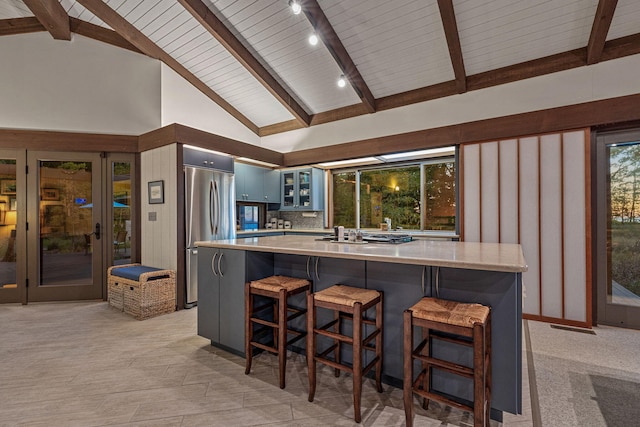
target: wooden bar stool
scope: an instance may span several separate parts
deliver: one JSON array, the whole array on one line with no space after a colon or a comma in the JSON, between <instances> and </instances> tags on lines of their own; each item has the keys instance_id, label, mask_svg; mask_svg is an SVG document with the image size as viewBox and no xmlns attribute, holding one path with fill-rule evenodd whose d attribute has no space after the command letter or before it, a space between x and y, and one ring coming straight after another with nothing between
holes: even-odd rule
<instances>
[{"instance_id":1,"label":"wooden bar stool","mask_svg":"<svg viewBox=\"0 0 640 427\"><path fill-rule=\"evenodd\" d=\"M307 357L309 381L309 401L313 402L316 386L316 361L334 368L337 377L341 370L352 373L353 379L354 418L357 423L361 423L361 409L362 377L375 366L376 370L375 378L377 391L382 393L381 378L382 369L383 309L383 292L341 285L335 285L329 288L309 295L307 305ZM334 319L322 327L316 327L316 311L317 307L329 309L334 311ZM342 342L353 346L353 356L352 367L341 362L340 351ZM322 335L333 339L335 343L321 353L317 355L316 347L316 335ZM341 333L342 318L351 318L353 323L353 336L349 337ZM375 356L371 362L363 368L363 350L375 351ZM364 312L375 306L376 310L375 321L364 319ZM363 339L363 323L375 326L375 330ZM334 355L333 361L327 358L332 351ZM369 343L375 338L375 348ZM334 331L328 330L332 327L336 327Z\"/></svg>"},{"instance_id":2,"label":"wooden bar stool","mask_svg":"<svg viewBox=\"0 0 640 427\"><path fill-rule=\"evenodd\" d=\"M251 368L253 351L253 347L262 349L278 355L279 365L279 384L281 389L285 388L286 358L286 347L307 335L306 330L299 330L289 329L288 322L305 314L308 310L290 307L287 302L288 297L305 291L308 297L312 284L308 280L283 276L272 276L262 279L245 283L245 345L246 365L245 374L249 375ZM273 347L254 340L254 324L259 324L273 329ZM275 301L265 303L258 307L254 307L254 295L271 298ZM256 315L270 307L273 307L273 321L258 317ZM296 335L293 339L287 342L288 334ZM294 313L289 315L289 311Z\"/></svg>"},{"instance_id":3,"label":"wooden bar stool","mask_svg":"<svg viewBox=\"0 0 640 427\"><path fill-rule=\"evenodd\" d=\"M490 308L479 304L463 303L432 298L422 298L419 302L404 312L404 404L407 427L413 426L413 393L424 399L423 405L425 410L430 399L473 413L474 417L474 426L488 426L490 420L491 398L491 341ZM474 401L472 406L457 402L433 390L430 383L430 375L433 368L442 370L472 379L474 386ZM431 337L442 340L473 347L473 368L432 357ZM413 349L413 326L422 328L423 341ZM414 381L413 376L413 366L414 358L422 362L421 372ZM438 331L453 335L437 335ZM426 346L426 354L422 354Z\"/></svg>"}]
</instances>

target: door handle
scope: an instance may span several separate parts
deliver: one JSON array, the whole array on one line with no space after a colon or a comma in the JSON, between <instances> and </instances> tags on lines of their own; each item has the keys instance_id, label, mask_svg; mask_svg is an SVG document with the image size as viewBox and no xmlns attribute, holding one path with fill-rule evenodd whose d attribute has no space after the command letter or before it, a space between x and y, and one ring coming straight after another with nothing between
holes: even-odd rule
<instances>
[{"instance_id":1,"label":"door handle","mask_svg":"<svg viewBox=\"0 0 640 427\"><path fill-rule=\"evenodd\" d=\"M218 252L215 252L212 258L211 265L211 269L214 275L217 276L217 273L215 269L215 262L217 255L218 257Z\"/></svg>"},{"instance_id":2,"label":"door handle","mask_svg":"<svg viewBox=\"0 0 640 427\"><path fill-rule=\"evenodd\" d=\"M95 230L94 235L95 233L96 240L100 240L101 234L101 227L100 223L96 223L95 226Z\"/></svg>"},{"instance_id":3,"label":"door handle","mask_svg":"<svg viewBox=\"0 0 640 427\"><path fill-rule=\"evenodd\" d=\"M221 252L219 257L218 260L218 271L221 277L225 276L224 275L221 269L221 262L224 254L225 253Z\"/></svg>"},{"instance_id":4,"label":"door handle","mask_svg":"<svg viewBox=\"0 0 640 427\"><path fill-rule=\"evenodd\" d=\"M307 259L306 267L306 271L308 279L312 279L312 277L310 273L310 266L311 256L308 256Z\"/></svg>"},{"instance_id":5,"label":"door handle","mask_svg":"<svg viewBox=\"0 0 640 427\"><path fill-rule=\"evenodd\" d=\"M318 281L320 280L319 274L318 271L320 257L318 257L316 258L315 267L315 274Z\"/></svg>"}]
</instances>

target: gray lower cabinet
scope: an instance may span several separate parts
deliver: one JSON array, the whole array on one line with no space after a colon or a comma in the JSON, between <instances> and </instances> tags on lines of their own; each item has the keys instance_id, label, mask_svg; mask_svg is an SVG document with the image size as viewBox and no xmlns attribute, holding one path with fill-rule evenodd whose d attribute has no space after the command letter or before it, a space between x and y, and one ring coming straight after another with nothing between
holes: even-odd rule
<instances>
[{"instance_id":1,"label":"gray lower cabinet","mask_svg":"<svg viewBox=\"0 0 640 427\"><path fill-rule=\"evenodd\" d=\"M366 288L383 291L383 320L384 324L383 345L383 373L386 381L398 386L403 378L403 312L416 303L429 291L426 285L427 268L423 266L375 262L368 262L366 263L367 283ZM368 351L366 364L371 361L374 355Z\"/></svg>"},{"instance_id":2,"label":"gray lower cabinet","mask_svg":"<svg viewBox=\"0 0 640 427\"><path fill-rule=\"evenodd\" d=\"M346 285L363 288L365 287L365 261L320 257L314 257L284 254L274 254L275 274L284 275L294 277L306 278L313 281L313 291L316 292L338 284ZM333 319L333 315L329 310L319 309L317 315L317 325L322 326ZM290 304L295 306L306 307L303 294L290 298ZM341 354L344 360L352 360L352 347L344 345ZM298 329L306 329L306 319L298 318L290 324ZM318 341L318 351L322 351L330 345L330 340L320 337ZM345 322L345 328L343 332L351 334L351 322ZM302 341L298 341L295 346L302 350L306 344Z\"/></svg>"},{"instance_id":3,"label":"gray lower cabinet","mask_svg":"<svg viewBox=\"0 0 640 427\"><path fill-rule=\"evenodd\" d=\"M220 285L218 276L214 272L214 255L216 258L216 262L220 251L219 249L200 247L198 250L197 271L198 277L198 300L197 327L198 335L209 339L213 342L219 342L219 324L220 320L219 303L219 291Z\"/></svg>"},{"instance_id":4,"label":"gray lower cabinet","mask_svg":"<svg viewBox=\"0 0 640 427\"><path fill-rule=\"evenodd\" d=\"M244 356L244 282L269 276L273 274L273 255L265 253L255 253L238 250L205 248L201 246L198 253L198 289L199 293L198 310L198 334L211 340L212 344Z\"/></svg>"}]
</instances>

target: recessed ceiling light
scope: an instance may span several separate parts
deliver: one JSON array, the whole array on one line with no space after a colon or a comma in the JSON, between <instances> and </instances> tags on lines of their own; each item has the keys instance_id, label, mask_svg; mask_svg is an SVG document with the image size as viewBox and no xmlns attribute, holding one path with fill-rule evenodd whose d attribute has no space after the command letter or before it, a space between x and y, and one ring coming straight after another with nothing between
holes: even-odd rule
<instances>
[{"instance_id":1,"label":"recessed ceiling light","mask_svg":"<svg viewBox=\"0 0 640 427\"><path fill-rule=\"evenodd\" d=\"M319 40L315 32L311 34L308 40L310 44L314 46L317 45L317 44Z\"/></svg>"},{"instance_id":2,"label":"recessed ceiling light","mask_svg":"<svg viewBox=\"0 0 640 427\"><path fill-rule=\"evenodd\" d=\"M346 85L346 80L344 75L342 73L339 78L337 82L337 84L340 88L344 88Z\"/></svg>"},{"instance_id":3,"label":"recessed ceiling light","mask_svg":"<svg viewBox=\"0 0 640 427\"><path fill-rule=\"evenodd\" d=\"M301 13L302 8L298 0L289 0L289 5L291 8L294 14L297 15Z\"/></svg>"}]
</instances>

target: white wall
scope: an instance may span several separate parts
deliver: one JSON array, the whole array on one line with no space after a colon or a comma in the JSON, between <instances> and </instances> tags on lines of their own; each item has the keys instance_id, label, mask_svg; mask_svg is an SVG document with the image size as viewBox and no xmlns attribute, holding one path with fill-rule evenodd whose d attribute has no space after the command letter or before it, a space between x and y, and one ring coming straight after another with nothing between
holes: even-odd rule
<instances>
[{"instance_id":1,"label":"white wall","mask_svg":"<svg viewBox=\"0 0 640 427\"><path fill-rule=\"evenodd\" d=\"M489 88L376 113L261 138L262 146L278 151L286 152L409 132L551 108L633 94L640 93L640 54L623 58Z\"/></svg>"},{"instance_id":2,"label":"white wall","mask_svg":"<svg viewBox=\"0 0 640 427\"><path fill-rule=\"evenodd\" d=\"M143 55L74 34L71 41L56 41L46 32L0 37L0 128L45 130L138 135L160 127L160 62Z\"/></svg>"},{"instance_id":3,"label":"white wall","mask_svg":"<svg viewBox=\"0 0 640 427\"><path fill-rule=\"evenodd\" d=\"M248 143L256 145L261 145L259 137L188 82L167 66L162 63L162 126L178 123L208 132Z\"/></svg>"},{"instance_id":4,"label":"white wall","mask_svg":"<svg viewBox=\"0 0 640 427\"><path fill-rule=\"evenodd\" d=\"M141 261L143 265L176 270L177 266L177 194L177 143L141 153L141 246ZM148 181L164 180L164 204L148 204ZM149 212L156 212L156 221L149 221Z\"/></svg>"}]
</instances>

